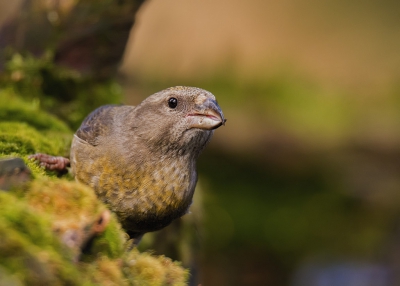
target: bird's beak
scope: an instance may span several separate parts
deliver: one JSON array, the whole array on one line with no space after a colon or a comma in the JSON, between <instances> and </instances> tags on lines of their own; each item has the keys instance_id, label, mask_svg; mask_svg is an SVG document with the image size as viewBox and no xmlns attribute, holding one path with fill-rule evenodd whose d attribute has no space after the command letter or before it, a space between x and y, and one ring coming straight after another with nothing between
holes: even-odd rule
<instances>
[{"instance_id":1,"label":"bird's beak","mask_svg":"<svg viewBox=\"0 0 400 286\"><path fill-rule=\"evenodd\" d=\"M204 96L197 99L196 102L196 106L194 110L188 115L190 122L189 124L190 128L197 128L201 129L210 130L215 129L225 124L226 120L224 117L221 109L215 100L209 98Z\"/></svg>"}]
</instances>

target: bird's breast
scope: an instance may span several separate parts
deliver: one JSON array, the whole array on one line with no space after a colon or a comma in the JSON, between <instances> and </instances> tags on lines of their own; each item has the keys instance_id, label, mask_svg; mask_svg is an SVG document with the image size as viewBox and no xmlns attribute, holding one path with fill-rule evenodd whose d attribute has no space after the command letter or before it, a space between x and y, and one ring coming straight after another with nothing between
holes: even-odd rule
<instances>
[{"instance_id":1,"label":"bird's breast","mask_svg":"<svg viewBox=\"0 0 400 286\"><path fill-rule=\"evenodd\" d=\"M183 215L188 209L191 203L197 178L194 165L183 158L176 158L172 160L165 160L142 162L138 164L127 159L108 155L99 156L89 164L79 162L87 162L89 158L79 158L79 156L87 156L87 154L75 154L76 158L75 169L76 176L78 180L92 187L100 198L118 215L122 223L128 228L132 229L149 231L164 227L173 220Z\"/></svg>"}]
</instances>

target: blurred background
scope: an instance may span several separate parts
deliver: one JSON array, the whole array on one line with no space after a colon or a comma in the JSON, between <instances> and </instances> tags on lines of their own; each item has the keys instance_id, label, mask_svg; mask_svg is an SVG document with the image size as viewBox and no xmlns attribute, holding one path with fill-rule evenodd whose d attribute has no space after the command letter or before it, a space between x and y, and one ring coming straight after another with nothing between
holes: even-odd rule
<instances>
[{"instance_id":1,"label":"blurred background","mask_svg":"<svg viewBox=\"0 0 400 286\"><path fill-rule=\"evenodd\" d=\"M216 96L228 122L216 131L213 140L199 160L199 190L191 216L197 218L193 228L196 254L192 267L194 280L203 285L373 286L400 285L400 27L400 4L395 1L342 1L290 0L280 1L252 0L248 1L230 0L149 0L139 8L117 76L125 96L119 101L135 105L152 93L174 85L196 86L209 90ZM3 15L12 2L0 4Z\"/></svg>"},{"instance_id":2,"label":"blurred background","mask_svg":"<svg viewBox=\"0 0 400 286\"><path fill-rule=\"evenodd\" d=\"M139 10L120 72L125 76L126 100L134 105L149 94L172 85L192 85L204 88L215 94L228 120L227 125L216 130L213 140L200 159L200 185L204 193L204 232L200 232L201 258L200 274L203 285L339 285L400 285L400 136L400 5L395 1L307 1L223 0L215 1L151 0Z\"/></svg>"}]
</instances>

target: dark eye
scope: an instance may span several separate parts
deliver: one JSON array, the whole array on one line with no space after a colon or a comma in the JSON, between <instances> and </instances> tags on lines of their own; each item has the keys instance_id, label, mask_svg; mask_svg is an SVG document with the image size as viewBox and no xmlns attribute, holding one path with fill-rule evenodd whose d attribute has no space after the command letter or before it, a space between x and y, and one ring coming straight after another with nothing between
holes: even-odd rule
<instances>
[{"instance_id":1,"label":"dark eye","mask_svg":"<svg viewBox=\"0 0 400 286\"><path fill-rule=\"evenodd\" d=\"M168 104L169 107L174 109L174 107L175 109L178 103L178 100L176 98L172 97L170 99L169 97Z\"/></svg>"}]
</instances>

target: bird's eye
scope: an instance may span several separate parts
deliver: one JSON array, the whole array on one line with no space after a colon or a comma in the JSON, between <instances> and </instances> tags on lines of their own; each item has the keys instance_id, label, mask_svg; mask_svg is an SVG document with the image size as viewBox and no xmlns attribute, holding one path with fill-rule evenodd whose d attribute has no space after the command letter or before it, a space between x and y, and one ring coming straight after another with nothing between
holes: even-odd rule
<instances>
[{"instance_id":1,"label":"bird's eye","mask_svg":"<svg viewBox=\"0 0 400 286\"><path fill-rule=\"evenodd\" d=\"M177 104L178 104L178 100L176 98L172 97L170 98L169 98L168 102L168 106L173 109L176 108Z\"/></svg>"}]
</instances>

